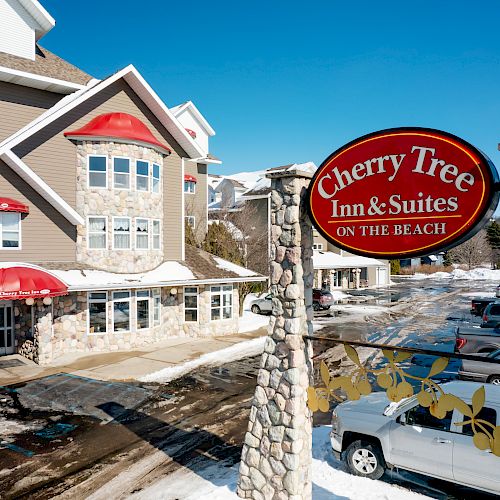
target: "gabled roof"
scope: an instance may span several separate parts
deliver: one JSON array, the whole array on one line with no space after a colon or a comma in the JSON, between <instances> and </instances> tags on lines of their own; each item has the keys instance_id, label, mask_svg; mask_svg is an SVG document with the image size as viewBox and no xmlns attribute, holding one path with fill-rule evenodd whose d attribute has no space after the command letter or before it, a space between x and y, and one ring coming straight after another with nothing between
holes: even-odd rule
<instances>
[{"instance_id":1,"label":"gabled roof","mask_svg":"<svg viewBox=\"0 0 500 500\"><path fill-rule=\"evenodd\" d=\"M208 122L197 108L192 101L187 101L187 102L171 108L171 112L177 117L184 111L189 109L194 117L195 117L202 127L206 132L210 136L214 136L215 132Z\"/></svg>"},{"instance_id":2,"label":"gabled roof","mask_svg":"<svg viewBox=\"0 0 500 500\"><path fill-rule=\"evenodd\" d=\"M40 3L36 0L18 0L22 6L31 16L35 20L39 27L38 29L35 29L36 39L37 40L43 36L55 26L55 21Z\"/></svg>"},{"instance_id":3,"label":"gabled roof","mask_svg":"<svg viewBox=\"0 0 500 500\"><path fill-rule=\"evenodd\" d=\"M52 107L27 125L0 143L0 159L16 171L23 173L23 178L73 224L83 224L83 220L75 210L55 192L19 158L11 150L33 135L93 96L104 90L116 81L123 78L168 131L190 158L203 160L205 154L136 69L132 64L120 71L102 81L93 80L85 87L64 98Z\"/></svg>"}]
</instances>

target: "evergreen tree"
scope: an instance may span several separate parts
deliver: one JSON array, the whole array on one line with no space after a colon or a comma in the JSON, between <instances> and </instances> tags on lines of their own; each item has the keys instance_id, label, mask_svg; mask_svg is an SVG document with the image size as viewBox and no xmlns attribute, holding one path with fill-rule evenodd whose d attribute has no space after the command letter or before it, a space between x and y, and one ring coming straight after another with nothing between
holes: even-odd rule
<instances>
[{"instance_id":1,"label":"evergreen tree","mask_svg":"<svg viewBox=\"0 0 500 500\"><path fill-rule=\"evenodd\" d=\"M500 223L499 225L495 219L489 225L486 230L486 238L492 250L492 258L494 267L498 268L500 263Z\"/></svg>"},{"instance_id":2,"label":"evergreen tree","mask_svg":"<svg viewBox=\"0 0 500 500\"><path fill-rule=\"evenodd\" d=\"M394 260L390 260L390 274L393 275L399 275L400 273L400 260L396 259Z\"/></svg>"},{"instance_id":3,"label":"evergreen tree","mask_svg":"<svg viewBox=\"0 0 500 500\"><path fill-rule=\"evenodd\" d=\"M453 263L448 251L446 251L444 255L443 261L443 265L447 267L452 266Z\"/></svg>"},{"instance_id":4,"label":"evergreen tree","mask_svg":"<svg viewBox=\"0 0 500 500\"><path fill-rule=\"evenodd\" d=\"M234 238L230 232L223 223L213 223L208 226L208 230L204 241L202 247L205 251L239 265L245 266L244 253L239 244Z\"/></svg>"},{"instance_id":5,"label":"evergreen tree","mask_svg":"<svg viewBox=\"0 0 500 500\"><path fill-rule=\"evenodd\" d=\"M187 245L191 245L197 247L199 247L199 245L194 234L193 228L192 227L189 223L185 222L185 242Z\"/></svg>"}]
</instances>

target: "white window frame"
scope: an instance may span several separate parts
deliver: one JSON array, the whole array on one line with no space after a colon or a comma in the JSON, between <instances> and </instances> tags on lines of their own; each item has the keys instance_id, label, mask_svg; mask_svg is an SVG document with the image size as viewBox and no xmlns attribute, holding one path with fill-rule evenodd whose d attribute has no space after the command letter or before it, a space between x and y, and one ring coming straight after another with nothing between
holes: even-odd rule
<instances>
[{"instance_id":1,"label":"white window frame","mask_svg":"<svg viewBox=\"0 0 500 500\"><path fill-rule=\"evenodd\" d=\"M107 155L92 154L88 154L87 157L87 187L90 189L108 189L108 183L109 185L108 176L109 164L109 160ZM96 157L105 158L106 162L105 179L106 183L104 187L100 186L91 186L90 183L90 158L92 157Z\"/></svg>"},{"instance_id":2,"label":"white window frame","mask_svg":"<svg viewBox=\"0 0 500 500\"><path fill-rule=\"evenodd\" d=\"M161 220L159 219L152 219L151 224L151 249L154 250L161 250L162 245L161 234ZM156 247L154 242L156 234L158 237L158 247ZM154 228L155 230L155 222L159 223L158 224L158 233L155 233Z\"/></svg>"},{"instance_id":3,"label":"white window frame","mask_svg":"<svg viewBox=\"0 0 500 500\"><path fill-rule=\"evenodd\" d=\"M147 160L140 159L136 159L135 162L135 190L139 192L150 192L151 190L150 183L151 185L150 179L151 175L150 174L152 170L151 164L152 163ZM148 169L148 175L138 174L138 170L137 166L138 162L142 162L146 164ZM138 183L137 181L139 177L144 178L146 178L147 182L147 188L145 189L139 189L138 187Z\"/></svg>"},{"instance_id":4,"label":"white window frame","mask_svg":"<svg viewBox=\"0 0 500 500\"><path fill-rule=\"evenodd\" d=\"M151 290L147 289L135 290L135 323L136 331L144 331L149 330L152 326L152 299L151 301L152 295ZM142 301L147 302L148 310L148 327L140 327L138 319L138 303ZM141 293L148 293L147 297L140 296Z\"/></svg>"},{"instance_id":5,"label":"white window frame","mask_svg":"<svg viewBox=\"0 0 500 500\"><path fill-rule=\"evenodd\" d=\"M92 250L107 250L108 246L108 216L90 215L88 216L87 217L87 249ZM105 238L105 244L104 248L95 248L90 246L90 235L93 234L100 234L102 233L92 232L91 234L90 227L90 220L91 218L96 219L105 219L105 232L104 230Z\"/></svg>"},{"instance_id":6,"label":"white window frame","mask_svg":"<svg viewBox=\"0 0 500 500\"><path fill-rule=\"evenodd\" d=\"M91 292L87 292L87 334L92 336L97 335L107 335L109 327L109 322L108 299L109 299L107 291L95 291ZM91 302L104 303L105 307L106 331L102 332L90 332L90 306ZM103 293L107 296L103 299L91 299L91 295L97 293Z\"/></svg>"},{"instance_id":7,"label":"white window frame","mask_svg":"<svg viewBox=\"0 0 500 500\"><path fill-rule=\"evenodd\" d=\"M321 243L314 243L313 246L313 250L315 250L322 251L323 249L323 244Z\"/></svg>"},{"instance_id":8,"label":"white window frame","mask_svg":"<svg viewBox=\"0 0 500 500\"><path fill-rule=\"evenodd\" d=\"M162 322L162 311L161 292L161 288L153 288L151 293L152 299L152 327L160 326ZM155 317L155 310L158 305L158 321Z\"/></svg>"},{"instance_id":9,"label":"white window frame","mask_svg":"<svg viewBox=\"0 0 500 500\"><path fill-rule=\"evenodd\" d=\"M17 251L22 250L22 236L21 225L22 227L21 221L22 223L21 213L17 212L8 212L2 211L0 214L0 250L5 251ZM19 245L16 247L3 247L3 215L6 214L17 214L18 238ZM9 232L14 232L13 230Z\"/></svg>"},{"instance_id":10,"label":"white window frame","mask_svg":"<svg viewBox=\"0 0 500 500\"><path fill-rule=\"evenodd\" d=\"M224 285L220 284L222 285L211 286L210 291L210 321L225 321L233 319L234 314L233 285ZM219 313L220 317L217 319L212 319L212 313L213 309L215 309L212 305L212 299L213 295L219 295L220 297ZM231 300L231 314L229 318L224 318L224 295L230 296ZM213 291L214 288L219 288L219 291ZM224 288L228 288L228 290L224 290Z\"/></svg>"},{"instance_id":11,"label":"white window frame","mask_svg":"<svg viewBox=\"0 0 500 500\"><path fill-rule=\"evenodd\" d=\"M191 180L184 180L184 193L189 194L196 194L196 182Z\"/></svg>"},{"instance_id":12,"label":"white window frame","mask_svg":"<svg viewBox=\"0 0 500 500\"><path fill-rule=\"evenodd\" d=\"M161 177L161 165L158 163L153 162L152 161L150 170L151 174L151 192L154 193L160 193ZM156 178L154 176L154 167L158 165L158 178L157 189L155 189L155 184L154 182Z\"/></svg>"},{"instance_id":13,"label":"white window frame","mask_svg":"<svg viewBox=\"0 0 500 500\"><path fill-rule=\"evenodd\" d=\"M186 222L190 225L193 230L194 230L195 226L195 216L190 215L186 215L185 218Z\"/></svg>"},{"instance_id":14,"label":"white window frame","mask_svg":"<svg viewBox=\"0 0 500 500\"><path fill-rule=\"evenodd\" d=\"M112 182L113 188L114 190L125 191L130 191L132 190L131 179L132 181L131 168L132 161L130 157L124 156L113 156L111 157L112 167ZM128 174L121 172L117 172L119 176L120 175L128 175L128 188L118 187L115 186L115 159L123 159L128 160L129 164L129 169Z\"/></svg>"},{"instance_id":15,"label":"white window frame","mask_svg":"<svg viewBox=\"0 0 500 500\"><path fill-rule=\"evenodd\" d=\"M111 334L119 334L130 333L132 330L132 295L130 290L116 290L111 292ZM115 320L114 316L115 316L114 306L115 302L126 302L127 300L129 303L129 329L121 331L115 331ZM128 298L123 298L115 299L115 294L120 293L124 293L128 293Z\"/></svg>"},{"instance_id":16,"label":"white window frame","mask_svg":"<svg viewBox=\"0 0 500 500\"><path fill-rule=\"evenodd\" d=\"M199 321L199 287L195 286L193 287L184 287L183 313L184 322L187 323L198 323ZM186 309L186 296L196 296L196 317L196 321L188 320L186 320L186 310L195 310L195 308L190 307ZM196 292L190 292L186 291L189 289L196 289Z\"/></svg>"},{"instance_id":17,"label":"white window frame","mask_svg":"<svg viewBox=\"0 0 500 500\"><path fill-rule=\"evenodd\" d=\"M132 248L132 221L130 217L126 216L113 216L112 219L112 249L115 250L131 250ZM127 219L129 222L129 246L126 248L119 248L115 247L115 220L117 219Z\"/></svg>"},{"instance_id":18,"label":"white window frame","mask_svg":"<svg viewBox=\"0 0 500 500\"><path fill-rule=\"evenodd\" d=\"M135 236L135 249L138 250L149 250L151 245L150 246L151 226L150 219L146 218L135 218L134 230ZM146 221L147 225L147 232L145 233L138 233L138 222L141 221ZM139 247L138 244L138 237L139 235L146 236L147 247Z\"/></svg>"}]
</instances>

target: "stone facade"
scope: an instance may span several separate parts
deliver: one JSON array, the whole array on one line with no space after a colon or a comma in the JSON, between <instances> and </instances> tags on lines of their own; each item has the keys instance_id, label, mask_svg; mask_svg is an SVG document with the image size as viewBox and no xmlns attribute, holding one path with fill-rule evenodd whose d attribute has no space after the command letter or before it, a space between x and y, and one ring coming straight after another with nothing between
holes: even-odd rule
<instances>
[{"instance_id":1,"label":"stone facade","mask_svg":"<svg viewBox=\"0 0 500 500\"><path fill-rule=\"evenodd\" d=\"M312 287L314 275L312 261L312 227L306 212L304 200L311 174L286 173L270 176L272 180L272 203L271 292L273 296L273 308L269 331L261 361L257 379L257 385L251 408L248 429L245 437L240 468L240 478L237 492L240 497L261 500L297 499L306 500L312 497L311 467L312 431L312 415L307 406L307 389L312 379L312 346L301 336L312 332Z\"/></svg>"},{"instance_id":2,"label":"stone facade","mask_svg":"<svg viewBox=\"0 0 500 500\"><path fill-rule=\"evenodd\" d=\"M219 336L238 332L239 321L238 311L238 288L233 286L233 313L231 319L211 321L211 297L210 286L199 286L198 322L184 322L184 296L182 287L161 289L161 320L159 325L154 327L151 314L150 328L137 329L134 320L136 316L136 301L132 289L130 307L130 320L131 328L129 332L113 332L112 317L112 291L108 292L108 300L106 304L107 316L107 333L90 333L88 326L88 292L73 292L68 295L54 298L52 305L44 306L42 299L37 299L33 308L34 328L27 327L31 317L31 309L22 300L15 304L15 321L17 348L19 353L40 364L48 364L64 354L78 352L85 353L110 352L138 348L165 340L172 337L198 337ZM154 302L150 299L150 312Z\"/></svg>"},{"instance_id":3,"label":"stone facade","mask_svg":"<svg viewBox=\"0 0 500 500\"><path fill-rule=\"evenodd\" d=\"M163 156L154 149L143 146L115 142L77 141L77 180L76 211L87 220L87 216L107 216L107 249L88 249L87 225L77 227L77 244L76 255L77 261L92 267L112 272L137 273L153 269L163 262L163 250L143 249L135 249L135 218L160 219L160 227L163 228ZM158 193L147 191L137 191L135 187L135 160L145 160L160 165L160 188ZM103 155L108 157L107 180L107 188L88 188L88 155ZM113 249L112 216L130 217L132 221L130 234L131 249ZM130 158L130 190L113 189L113 156ZM160 235L160 241L164 240Z\"/></svg>"}]
</instances>

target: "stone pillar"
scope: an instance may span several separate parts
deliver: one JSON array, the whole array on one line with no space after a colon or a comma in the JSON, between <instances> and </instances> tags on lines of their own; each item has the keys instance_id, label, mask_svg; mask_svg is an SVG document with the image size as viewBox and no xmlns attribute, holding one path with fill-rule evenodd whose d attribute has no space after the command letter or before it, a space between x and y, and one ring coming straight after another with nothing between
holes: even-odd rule
<instances>
[{"instance_id":1,"label":"stone pillar","mask_svg":"<svg viewBox=\"0 0 500 500\"><path fill-rule=\"evenodd\" d=\"M241 498L249 498L262 500L307 499L312 498L311 468L312 428L312 414L307 406L307 391L312 375L312 345L301 337L305 334L312 334L312 289L314 276L312 261L312 227L305 209L305 197L311 174L296 171L271 173L272 201L271 292L273 296L273 310L257 379L257 385L251 408L248 428L243 446L238 493Z\"/></svg>"},{"instance_id":2,"label":"stone pillar","mask_svg":"<svg viewBox=\"0 0 500 500\"><path fill-rule=\"evenodd\" d=\"M52 321L53 317L52 310L52 305L43 305L43 299L36 299L34 304L33 323L33 341L37 355L35 360L38 364L42 365L50 363L53 357L52 348Z\"/></svg>"}]
</instances>

